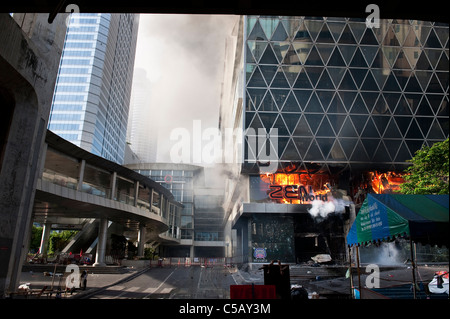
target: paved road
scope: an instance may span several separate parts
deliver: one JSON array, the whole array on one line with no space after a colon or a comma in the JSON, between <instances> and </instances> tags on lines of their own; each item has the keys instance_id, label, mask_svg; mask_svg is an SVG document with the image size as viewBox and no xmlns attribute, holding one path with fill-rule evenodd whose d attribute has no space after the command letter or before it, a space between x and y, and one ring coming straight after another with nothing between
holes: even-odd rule
<instances>
[{"instance_id":1,"label":"paved road","mask_svg":"<svg viewBox=\"0 0 450 319\"><path fill-rule=\"evenodd\" d=\"M206 268L204 267L195 266L186 268L182 267L176 268L152 268L137 277L125 282L109 287L89 296L89 299L225 299L229 299L229 286L237 283L233 276L227 268L219 267Z\"/></svg>"}]
</instances>

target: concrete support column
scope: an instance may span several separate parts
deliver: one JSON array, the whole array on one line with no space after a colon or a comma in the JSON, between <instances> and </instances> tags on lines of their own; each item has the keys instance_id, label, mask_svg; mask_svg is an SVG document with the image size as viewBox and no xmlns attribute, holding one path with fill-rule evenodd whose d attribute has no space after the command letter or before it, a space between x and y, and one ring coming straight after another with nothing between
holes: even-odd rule
<instances>
[{"instance_id":1,"label":"concrete support column","mask_svg":"<svg viewBox=\"0 0 450 319\"><path fill-rule=\"evenodd\" d=\"M136 208L138 202L139 188L140 184L139 181L135 181L134 186L134 203L133 203Z\"/></svg>"},{"instance_id":2,"label":"concrete support column","mask_svg":"<svg viewBox=\"0 0 450 319\"><path fill-rule=\"evenodd\" d=\"M101 218L103 219L100 219L99 231L97 247L96 254L96 260L93 266L106 266L105 262L106 244L107 238L108 220L105 218Z\"/></svg>"},{"instance_id":3,"label":"concrete support column","mask_svg":"<svg viewBox=\"0 0 450 319\"><path fill-rule=\"evenodd\" d=\"M48 148L48 144L46 143L44 143L41 153L41 157L39 165L39 169L38 178L42 178L43 172L44 172L46 157Z\"/></svg>"},{"instance_id":4,"label":"concrete support column","mask_svg":"<svg viewBox=\"0 0 450 319\"><path fill-rule=\"evenodd\" d=\"M193 258L194 258L194 245L191 245L190 248L190 256L188 257Z\"/></svg>"},{"instance_id":5,"label":"concrete support column","mask_svg":"<svg viewBox=\"0 0 450 319\"><path fill-rule=\"evenodd\" d=\"M33 223L30 222L28 227L28 231L26 231L24 238L23 246L24 248L22 251L21 259L24 263L27 262L28 262L28 253L30 250L30 244L33 226Z\"/></svg>"},{"instance_id":6,"label":"concrete support column","mask_svg":"<svg viewBox=\"0 0 450 319\"><path fill-rule=\"evenodd\" d=\"M151 208L153 201L153 190L154 189L150 188L150 199L149 197L150 206Z\"/></svg>"},{"instance_id":7,"label":"concrete support column","mask_svg":"<svg viewBox=\"0 0 450 319\"><path fill-rule=\"evenodd\" d=\"M138 256L144 256L144 247L145 243L146 231L145 225L140 225L139 231L138 234Z\"/></svg>"},{"instance_id":8,"label":"concrete support column","mask_svg":"<svg viewBox=\"0 0 450 319\"><path fill-rule=\"evenodd\" d=\"M43 227L40 246L39 251L43 256L47 256L48 244L49 239L50 235L51 229L52 224L50 222L46 222Z\"/></svg>"},{"instance_id":9,"label":"concrete support column","mask_svg":"<svg viewBox=\"0 0 450 319\"><path fill-rule=\"evenodd\" d=\"M84 174L86 162L84 159L82 161L81 159L80 166L78 179L77 190L80 191L82 190L82 186L84 177Z\"/></svg>"},{"instance_id":10,"label":"concrete support column","mask_svg":"<svg viewBox=\"0 0 450 319\"><path fill-rule=\"evenodd\" d=\"M110 199L115 200L116 182L117 176L117 172L113 172L111 175L110 188L111 190Z\"/></svg>"},{"instance_id":11,"label":"concrete support column","mask_svg":"<svg viewBox=\"0 0 450 319\"><path fill-rule=\"evenodd\" d=\"M44 143L53 93L63 46L66 27L64 14L57 16L52 24L47 23L48 15L36 13L11 17L7 14L0 14L0 37L2 41L0 48L0 103L2 107L0 154L0 298L8 297L11 292L15 292L19 286L27 243L29 238L26 234L31 228L36 186L42 161L42 148Z\"/></svg>"},{"instance_id":12,"label":"concrete support column","mask_svg":"<svg viewBox=\"0 0 450 319\"><path fill-rule=\"evenodd\" d=\"M243 240L243 254L244 262L252 262L252 239L251 218L246 218L244 227L242 228L243 232L242 236Z\"/></svg>"},{"instance_id":13,"label":"concrete support column","mask_svg":"<svg viewBox=\"0 0 450 319\"><path fill-rule=\"evenodd\" d=\"M177 234L176 219L176 209L174 205L173 205L168 201L168 209L169 215L172 210L172 222L171 220L172 228L172 236L173 238L177 238Z\"/></svg>"}]
</instances>

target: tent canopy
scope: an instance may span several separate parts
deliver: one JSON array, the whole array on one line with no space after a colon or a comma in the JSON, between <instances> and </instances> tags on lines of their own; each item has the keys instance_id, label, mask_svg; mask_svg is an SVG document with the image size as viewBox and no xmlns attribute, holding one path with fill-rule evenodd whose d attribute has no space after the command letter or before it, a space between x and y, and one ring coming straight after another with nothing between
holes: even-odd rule
<instances>
[{"instance_id":1,"label":"tent canopy","mask_svg":"<svg viewBox=\"0 0 450 319\"><path fill-rule=\"evenodd\" d=\"M414 195L380 194L369 194L363 203L359 212L347 235L347 243L349 246L354 245L364 245L372 241L392 240L396 237L405 236L420 244L445 245L448 247L449 239L449 195Z\"/></svg>"}]
</instances>

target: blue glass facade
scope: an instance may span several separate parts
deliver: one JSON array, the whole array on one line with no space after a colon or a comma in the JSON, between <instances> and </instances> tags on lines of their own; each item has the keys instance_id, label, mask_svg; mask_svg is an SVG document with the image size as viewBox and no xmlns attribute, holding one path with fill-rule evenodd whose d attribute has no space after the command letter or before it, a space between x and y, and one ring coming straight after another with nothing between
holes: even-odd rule
<instances>
[{"instance_id":1,"label":"blue glass facade","mask_svg":"<svg viewBox=\"0 0 450 319\"><path fill-rule=\"evenodd\" d=\"M448 118L449 114L448 97L449 77L448 24L405 20L381 20L380 28L367 28L363 19L300 17L247 16L245 30L245 108L244 128L264 129L278 128L278 158L280 162L315 163L327 167L338 166L344 169L372 166L388 169L403 169L407 162L422 145L430 145L449 136ZM244 161L251 159L252 155L246 152Z\"/></svg>"},{"instance_id":2,"label":"blue glass facade","mask_svg":"<svg viewBox=\"0 0 450 319\"><path fill-rule=\"evenodd\" d=\"M90 14L84 13L78 16L72 15L67 31L56 85L49 122L49 129L73 143L97 155L121 164L124 157L128 114L137 32L138 19L136 15L128 14Z\"/></svg>"}]
</instances>

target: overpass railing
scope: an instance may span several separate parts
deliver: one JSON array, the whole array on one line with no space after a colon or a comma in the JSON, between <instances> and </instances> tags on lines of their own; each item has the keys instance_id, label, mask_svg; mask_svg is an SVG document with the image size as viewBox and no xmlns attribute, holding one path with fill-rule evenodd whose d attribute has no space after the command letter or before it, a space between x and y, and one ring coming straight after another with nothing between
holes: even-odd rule
<instances>
[{"instance_id":1,"label":"overpass railing","mask_svg":"<svg viewBox=\"0 0 450 319\"><path fill-rule=\"evenodd\" d=\"M150 268L167 267L189 267L193 266L212 267L220 266L221 267L231 267L235 265L234 258L232 257L196 257L192 258L188 257L168 257L155 260L148 260L148 264Z\"/></svg>"}]
</instances>

